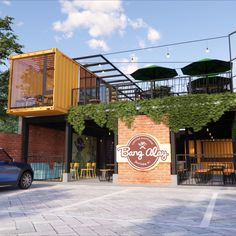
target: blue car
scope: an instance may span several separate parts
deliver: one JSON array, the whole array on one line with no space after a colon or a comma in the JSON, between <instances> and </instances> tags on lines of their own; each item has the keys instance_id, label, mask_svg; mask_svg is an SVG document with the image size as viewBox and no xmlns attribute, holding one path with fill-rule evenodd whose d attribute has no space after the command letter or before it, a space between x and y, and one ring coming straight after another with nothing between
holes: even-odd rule
<instances>
[{"instance_id":1,"label":"blue car","mask_svg":"<svg viewBox=\"0 0 236 236\"><path fill-rule=\"evenodd\" d=\"M33 179L33 171L30 165L25 163L23 163L15 162L13 158L9 156L9 154L2 148L0 148L0 186L9 185L17 186L22 189L27 189L31 186Z\"/></svg>"}]
</instances>

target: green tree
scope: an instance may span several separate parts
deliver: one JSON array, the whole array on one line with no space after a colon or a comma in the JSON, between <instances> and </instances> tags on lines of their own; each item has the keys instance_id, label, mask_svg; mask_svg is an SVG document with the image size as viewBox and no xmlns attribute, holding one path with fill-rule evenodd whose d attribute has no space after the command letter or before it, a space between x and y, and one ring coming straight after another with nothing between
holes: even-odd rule
<instances>
[{"instance_id":1,"label":"green tree","mask_svg":"<svg viewBox=\"0 0 236 236\"><path fill-rule=\"evenodd\" d=\"M18 38L15 34L12 28L14 18L9 16L7 16L3 18L0 18L0 131L5 132L16 132L17 128L17 120L15 117L9 116L6 114L7 106L8 88L9 78L9 68L7 64L8 57L12 54L15 53L22 53L21 49L24 47L22 45L18 43Z\"/></svg>"}]
</instances>

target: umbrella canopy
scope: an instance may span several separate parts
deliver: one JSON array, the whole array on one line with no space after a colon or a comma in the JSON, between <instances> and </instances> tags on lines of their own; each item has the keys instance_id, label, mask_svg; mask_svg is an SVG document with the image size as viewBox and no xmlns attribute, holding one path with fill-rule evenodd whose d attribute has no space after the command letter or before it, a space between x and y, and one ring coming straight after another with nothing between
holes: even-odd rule
<instances>
[{"instance_id":1,"label":"umbrella canopy","mask_svg":"<svg viewBox=\"0 0 236 236\"><path fill-rule=\"evenodd\" d=\"M131 76L136 80L148 81L151 80L158 80L170 78L177 76L177 73L175 69L168 68L154 65L146 67L142 68L141 68L132 73Z\"/></svg>"},{"instance_id":2,"label":"umbrella canopy","mask_svg":"<svg viewBox=\"0 0 236 236\"><path fill-rule=\"evenodd\" d=\"M228 71L231 69L231 64L230 62L216 59L212 59L206 58L192 63L182 68L181 69L184 75L199 75L215 73L220 73Z\"/></svg>"}]
</instances>

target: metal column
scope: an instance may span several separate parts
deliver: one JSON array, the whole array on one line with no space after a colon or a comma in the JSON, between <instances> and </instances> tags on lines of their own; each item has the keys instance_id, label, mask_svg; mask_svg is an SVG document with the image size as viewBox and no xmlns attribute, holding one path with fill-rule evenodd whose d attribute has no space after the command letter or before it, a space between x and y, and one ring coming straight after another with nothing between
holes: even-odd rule
<instances>
[{"instance_id":1,"label":"metal column","mask_svg":"<svg viewBox=\"0 0 236 236\"><path fill-rule=\"evenodd\" d=\"M28 154L29 138L29 125L26 118L23 118L22 123L22 161L26 163L28 162Z\"/></svg>"},{"instance_id":2,"label":"metal column","mask_svg":"<svg viewBox=\"0 0 236 236\"><path fill-rule=\"evenodd\" d=\"M66 122L65 143L65 173L70 173L70 163L72 160L72 126L67 122Z\"/></svg>"}]
</instances>

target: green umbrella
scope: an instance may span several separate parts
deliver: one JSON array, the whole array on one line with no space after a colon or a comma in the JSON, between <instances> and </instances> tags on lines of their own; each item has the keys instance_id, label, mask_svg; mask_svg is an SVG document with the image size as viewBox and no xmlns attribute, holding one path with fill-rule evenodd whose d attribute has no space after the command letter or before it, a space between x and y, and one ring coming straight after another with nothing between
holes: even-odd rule
<instances>
[{"instance_id":1,"label":"green umbrella","mask_svg":"<svg viewBox=\"0 0 236 236\"><path fill-rule=\"evenodd\" d=\"M183 74L188 75L193 75L191 76L198 75L208 74L215 73L220 73L228 71L231 69L231 62L222 60L205 58L205 59L200 60L192 63L182 68L181 69L183 73Z\"/></svg>"},{"instance_id":2,"label":"green umbrella","mask_svg":"<svg viewBox=\"0 0 236 236\"><path fill-rule=\"evenodd\" d=\"M154 65L146 67L142 68L141 68L132 73L131 76L136 80L149 81L160 80L170 78L177 76L177 73L175 69L168 68Z\"/></svg>"}]
</instances>

